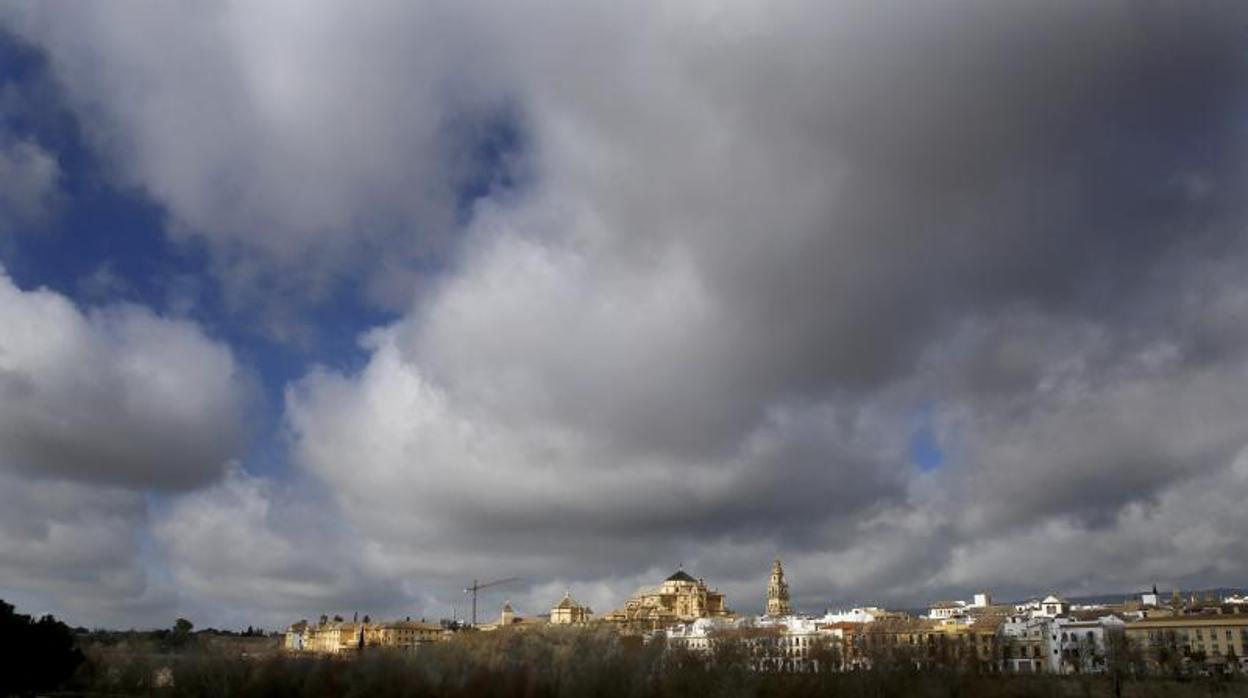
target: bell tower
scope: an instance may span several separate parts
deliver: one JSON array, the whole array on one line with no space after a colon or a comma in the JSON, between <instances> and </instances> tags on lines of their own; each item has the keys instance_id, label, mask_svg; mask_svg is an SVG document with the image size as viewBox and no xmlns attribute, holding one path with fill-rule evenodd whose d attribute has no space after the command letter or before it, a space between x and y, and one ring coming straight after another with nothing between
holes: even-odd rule
<instances>
[{"instance_id":1,"label":"bell tower","mask_svg":"<svg viewBox=\"0 0 1248 698\"><path fill-rule=\"evenodd\" d=\"M790 615L792 611L788 586L780 560L778 557L774 560L767 590L766 616L779 616Z\"/></svg>"}]
</instances>

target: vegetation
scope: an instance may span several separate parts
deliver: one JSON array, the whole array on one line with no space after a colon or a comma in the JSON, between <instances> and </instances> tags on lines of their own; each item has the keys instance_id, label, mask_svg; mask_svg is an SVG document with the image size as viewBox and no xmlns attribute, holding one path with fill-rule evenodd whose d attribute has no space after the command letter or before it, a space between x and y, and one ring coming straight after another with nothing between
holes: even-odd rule
<instances>
[{"instance_id":1,"label":"vegetation","mask_svg":"<svg viewBox=\"0 0 1248 698\"><path fill-rule=\"evenodd\" d=\"M72 677L84 658L75 645L73 634L65 624L48 614L37 620L29 616L15 613L15 606L0 600L0 696L30 696L60 687Z\"/></svg>"},{"instance_id":2,"label":"vegetation","mask_svg":"<svg viewBox=\"0 0 1248 698\"><path fill-rule=\"evenodd\" d=\"M668 696L894 696L973 698L977 696L1004 696L1008 698L1128 696L1133 698L1161 698L1163 696L1248 696L1248 683L1237 677L1140 678L1123 664L1121 673L1059 677L980 674L953 664L920 672L904 662L882 663L875 670L819 674L756 673L748 669L749 654L739 642L718 641L707 656L673 648L669 652L662 642L645 643L621 638L609 629L548 626L517 631L465 633L451 641L422 647L418 652L372 651L354 659L298 656L278 652L276 638L265 639L267 652L240 653L239 646L207 643L201 635L173 654L150 639L88 648L89 663L79 672L76 689L87 695L557 698L558 696L663 698Z\"/></svg>"}]
</instances>

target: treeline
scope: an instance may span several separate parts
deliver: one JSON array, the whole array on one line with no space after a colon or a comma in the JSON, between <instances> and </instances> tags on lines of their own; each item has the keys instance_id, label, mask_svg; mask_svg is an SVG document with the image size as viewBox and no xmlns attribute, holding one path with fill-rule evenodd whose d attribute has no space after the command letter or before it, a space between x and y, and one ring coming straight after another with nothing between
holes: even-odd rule
<instances>
[{"instance_id":1,"label":"treeline","mask_svg":"<svg viewBox=\"0 0 1248 698\"><path fill-rule=\"evenodd\" d=\"M0 599L0 696L27 696L57 688L72 678L83 662L83 656L77 647L72 633L66 625L49 615L36 619L30 616L16 613L14 606Z\"/></svg>"},{"instance_id":2,"label":"treeline","mask_svg":"<svg viewBox=\"0 0 1248 698\"><path fill-rule=\"evenodd\" d=\"M951 668L921 671L903 664L872 670L799 674L750 672L748 654L739 644L721 643L707 656L667 648L660 642L623 641L609 628L552 627L462 635L449 642L425 646L416 652L378 651L349 659L279 654L248 658L202 645L176 655L110 652L91 657L78 675L76 689L85 694L195 696L269 696L505 698L723 696L838 696L974 698L978 696L1091 698L1101 696L1148 698L1248 694L1248 684L1239 678L1133 678L1118 683L1105 676L1004 676Z\"/></svg>"},{"instance_id":3,"label":"treeline","mask_svg":"<svg viewBox=\"0 0 1248 698\"><path fill-rule=\"evenodd\" d=\"M74 634L80 648L85 650L105 648L118 648L122 651L141 651L147 653L177 653L196 648L200 645L235 641L270 640L269 644L276 648L280 642L278 634L271 634L251 626L244 630L239 631L210 628L195 630L193 625L188 619L178 618L171 628L146 630L118 630L75 628Z\"/></svg>"}]
</instances>

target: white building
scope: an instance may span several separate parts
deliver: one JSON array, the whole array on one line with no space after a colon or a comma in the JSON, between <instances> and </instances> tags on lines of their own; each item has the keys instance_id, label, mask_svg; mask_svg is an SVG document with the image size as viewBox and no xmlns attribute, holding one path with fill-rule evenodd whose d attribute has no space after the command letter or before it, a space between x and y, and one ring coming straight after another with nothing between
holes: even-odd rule
<instances>
[{"instance_id":1,"label":"white building","mask_svg":"<svg viewBox=\"0 0 1248 698\"><path fill-rule=\"evenodd\" d=\"M1032 598L1014 605L1014 608L1017 613L1024 613L1029 614L1033 611L1041 610L1041 600L1036 598Z\"/></svg>"},{"instance_id":2,"label":"white building","mask_svg":"<svg viewBox=\"0 0 1248 698\"><path fill-rule=\"evenodd\" d=\"M1048 670L1054 673L1098 673L1104 671L1108 648L1107 641L1112 634L1123 632L1126 623L1114 616L1108 615L1092 620L1081 621L1063 617L1052 619L1047 626L1049 646L1048 659Z\"/></svg>"},{"instance_id":3,"label":"white building","mask_svg":"<svg viewBox=\"0 0 1248 698\"><path fill-rule=\"evenodd\" d=\"M1003 669L1014 673L1097 673L1104 670L1109 640L1115 633L1122 633L1125 626L1124 620L1108 614L1092 620L1078 620L1064 615L1050 616L1041 609L1009 617L1000 628L1003 644Z\"/></svg>"},{"instance_id":4,"label":"white building","mask_svg":"<svg viewBox=\"0 0 1248 698\"><path fill-rule=\"evenodd\" d=\"M940 620L944 620L963 615L967 605L965 601L942 601L932 605L929 611L929 618Z\"/></svg>"},{"instance_id":5,"label":"white building","mask_svg":"<svg viewBox=\"0 0 1248 698\"><path fill-rule=\"evenodd\" d=\"M1043 616L1052 618L1065 615L1069 612L1070 606L1068 602L1061 598L1055 595L1049 595L1040 602L1040 608L1032 613L1036 616Z\"/></svg>"},{"instance_id":6,"label":"white building","mask_svg":"<svg viewBox=\"0 0 1248 698\"><path fill-rule=\"evenodd\" d=\"M883 615L885 611L877 607L859 607L844 611L828 611L819 621L824 624L841 623L867 623L875 621L878 616Z\"/></svg>"},{"instance_id":7,"label":"white building","mask_svg":"<svg viewBox=\"0 0 1248 698\"><path fill-rule=\"evenodd\" d=\"M765 616L749 619L706 618L656 631L655 635L663 635L670 647L703 654L711 654L719 638L728 638L742 643L750 656L750 667L756 671L808 672L820 670L816 648L835 641L833 633L821 630L824 620L792 615L784 616Z\"/></svg>"},{"instance_id":8,"label":"white building","mask_svg":"<svg viewBox=\"0 0 1248 698\"><path fill-rule=\"evenodd\" d=\"M676 647L699 653L709 653L713 648L712 643L714 632L731 629L738 626L739 621L722 618L701 618L690 623L680 624L656 632L664 636L671 647Z\"/></svg>"}]
</instances>

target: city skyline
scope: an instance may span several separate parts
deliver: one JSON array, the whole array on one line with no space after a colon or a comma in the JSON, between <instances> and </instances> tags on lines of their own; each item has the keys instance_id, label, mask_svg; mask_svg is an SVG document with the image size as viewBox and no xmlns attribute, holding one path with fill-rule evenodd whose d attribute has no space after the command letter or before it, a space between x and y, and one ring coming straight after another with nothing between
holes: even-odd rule
<instances>
[{"instance_id":1,"label":"city skyline","mask_svg":"<svg viewBox=\"0 0 1248 698\"><path fill-rule=\"evenodd\" d=\"M1248 225L1247 5L1211 2L786 2L752 7L701 3L333 2L47 4L0 1L0 599L88 627L166 627L178 616L215 627L281 626L316 609L439 618L465 607L473 580L520 579L483 597L543 609L567 591L601 611L681 566L713 582L743 612L761 611L767 566L782 557L795 609L867 604L910 608L988 588L1001 598L1248 586Z\"/></svg>"}]
</instances>

